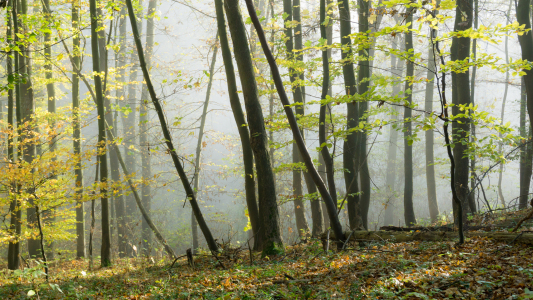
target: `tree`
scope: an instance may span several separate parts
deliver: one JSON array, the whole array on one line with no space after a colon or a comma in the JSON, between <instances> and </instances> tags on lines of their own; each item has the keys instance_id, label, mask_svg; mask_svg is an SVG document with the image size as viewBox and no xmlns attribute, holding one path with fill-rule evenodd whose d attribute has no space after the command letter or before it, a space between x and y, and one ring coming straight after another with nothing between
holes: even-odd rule
<instances>
[{"instance_id":1,"label":"tree","mask_svg":"<svg viewBox=\"0 0 533 300\"><path fill-rule=\"evenodd\" d=\"M260 224L261 222L255 192L254 158L250 140L250 136L238 94L232 57L227 36L222 0L215 0L215 4L217 19L217 25L220 42L221 51L224 63L230 104L237 127L241 143L243 155L244 173L246 201L248 212L254 238L254 249L261 249L261 243Z\"/></svg>"},{"instance_id":2,"label":"tree","mask_svg":"<svg viewBox=\"0 0 533 300\"><path fill-rule=\"evenodd\" d=\"M107 162L106 144L107 142L106 136L105 115L103 88L100 73L100 58L98 36L97 31L98 21L98 17L96 5L96 0L90 0L91 30L91 43L93 70L95 74L94 79L95 86L96 102L98 113L98 158L100 162ZM100 191L102 211L102 234L101 257L101 263L102 267L107 267L111 265L111 239L110 232L109 205L107 193L107 186L108 174L107 163L100 163Z\"/></svg>"},{"instance_id":3,"label":"tree","mask_svg":"<svg viewBox=\"0 0 533 300\"><path fill-rule=\"evenodd\" d=\"M263 255L272 255L279 254L284 252L279 225L279 211L276 198L276 192L274 182L274 177L270 160L267 137L262 110L259 100L257 86L245 29L237 0L226 0L224 4L233 43L233 46L241 83L247 116L251 145L254 154L258 185L258 195L260 211L262 217L261 230Z\"/></svg>"},{"instance_id":4,"label":"tree","mask_svg":"<svg viewBox=\"0 0 533 300\"><path fill-rule=\"evenodd\" d=\"M413 141L412 136L412 122L411 120L412 112L411 108L412 104L412 94L410 78L414 77L414 62L407 58L406 63L406 73L405 92L407 93L405 109L404 110L404 117L405 121L404 126L404 212L405 224L408 226L416 225L416 219L414 211L413 198L413 152L412 145ZM406 24L408 24L408 30L405 36L405 49L410 57L414 54L413 37L412 29L413 15L415 11L413 8L407 10Z\"/></svg>"}]
</instances>

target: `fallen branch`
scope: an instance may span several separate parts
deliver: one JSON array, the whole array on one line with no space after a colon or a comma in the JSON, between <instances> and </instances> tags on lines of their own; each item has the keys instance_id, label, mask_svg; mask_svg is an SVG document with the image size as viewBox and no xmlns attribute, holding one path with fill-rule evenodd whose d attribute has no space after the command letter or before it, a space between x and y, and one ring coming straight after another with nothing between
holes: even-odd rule
<instances>
[{"instance_id":1,"label":"fallen branch","mask_svg":"<svg viewBox=\"0 0 533 300\"><path fill-rule=\"evenodd\" d=\"M532 209L528 215L521 219L512 231L512 232L516 232L520 226L521 226L523 222L533 217L533 209ZM531 206L533 207L533 198L530 203Z\"/></svg>"}]
</instances>

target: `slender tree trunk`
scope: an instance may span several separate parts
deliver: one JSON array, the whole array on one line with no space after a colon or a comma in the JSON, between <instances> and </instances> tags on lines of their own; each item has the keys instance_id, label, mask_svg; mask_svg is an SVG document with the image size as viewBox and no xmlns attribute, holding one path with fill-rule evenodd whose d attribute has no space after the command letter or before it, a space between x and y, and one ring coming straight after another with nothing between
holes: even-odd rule
<instances>
[{"instance_id":1,"label":"slender tree trunk","mask_svg":"<svg viewBox=\"0 0 533 300\"><path fill-rule=\"evenodd\" d=\"M320 108L319 119L319 141L321 148L319 155L319 159L322 167L321 177L324 182L327 180L329 192L335 205L337 204L337 199L334 172L334 161L327 146L326 131L327 131L326 116L327 110L329 105L327 103L323 103ZM329 56L327 50L322 52L323 74L321 101L325 100L330 89L330 85ZM326 16L326 0L320 0L320 31L322 39L327 40L327 26L324 24ZM329 217L328 217L327 227L329 228ZM321 171L319 166L319 172ZM324 172L326 176L323 176Z\"/></svg>"},{"instance_id":2,"label":"slender tree trunk","mask_svg":"<svg viewBox=\"0 0 533 300\"><path fill-rule=\"evenodd\" d=\"M246 201L254 239L254 249L259 250L262 246L262 236L260 233L261 221L255 193L254 158L251 144L249 131L239 99L235 74L231 53L227 36L225 21L223 4L222 0L215 0L215 5L217 17L217 23L221 49L227 80L229 99L239 134L243 153L243 160L245 175L245 183Z\"/></svg>"},{"instance_id":3,"label":"slender tree trunk","mask_svg":"<svg viewBox=\"0 0 533 300\"><path fill-rule=\"evenodd\" d=\"M425 133L426 177L427 190L428 204L431 221L436 222L439 214L439 210L437 198L435 177L434 142L434 130L427 130ZM428 51L428 63L427 78L425 94L425 111L429 113L425 117L430 117L429 112L433 112L433 101L435 78L435 72L436 58L434 55L432 42L434 37L430 37L430 45ZM432 13L435 15L439 12L435 9Z\"/></svg>"},{"instance_id":4,"label":"slender tree trunk","mask_svg":"<svg viewBox=\"0 0 533 300\"><path fill-rule=\"evenodd\" d=\"M503 195L502 186L503 173L504 161L499 165L498 188L498 194L503 208L507 207L506 206L505 199ZM509 72L507 69L506 74L504 94L502 102L501 115L501 120L500 124L503 125L504 123L505 107L507 99L508 94L509 82ZM505 58L506 64L509 64L508 41L508 37L506 34L504 43L505 49ZM507 17L506 25L510 24L510 15L513 1L510 0L508 9L506 17ZM498 153L502 153L503 144L500 142ZM499 135L500 139L502 138L501 132Z\"/></svg>"},{"instance_id":5,"label":"slender tree trunk","mask_svg":"<svg viewBox=\"0 0 533 300\"><path fill-rule=\"evenodd\" d=\"M304 58L297 51L302 48L301 25L299 0L294 0L294 6L291 0L283 0L284 14L286 16L284 24L285 34L287 38L285 42L287 50L287 60L294 64L298 64ZM302 170L299 167L295 167L292 172L293 176L293 202L297 228L299 236L303 237L307 235L309 231L309 226L305 216L305 209L303 199ZM301 104L295 106L295 111L298 118L304 115L304 101L302 82L303 78L303 74L296 71L295 67L289 67L289 75L293 93L293 102ZM293 143L292 160L294 164L299 164L301 160L297 145ZM299 35L293 34L293 21L297 23L294 32L300 31ZM303 127L299 127L302 134L304 134ZM292 47L294 42L296 47Z\"/></svg>"},{"instance_id":6,"label":"slender tree trunk","mask_svg":"<svg viewBox=\"0 0 533 300\"><path fill-rule=\"evenodd\" d=\"M125 92L124 81L126 74L126 51L127 9L125 5L121 8L119 20L119 49L117 54L118 60L117 64L119 81L121 85L118 86L116 90L116 97L121 104L123 111L127 108L124 104L125 100ZM131 256L131 248L128 247L127 243L128 241L127 236L126 223L127 219L126 214L125 202L133 203L132 195L131 194L115 200L115 211L117 227L118 254L120 258ZM133 146L135 130L135 124L128 122L131 118L135 119L135 111L133 108L127 115L122 117L125 150L126 156L126 164L131 172L135 173L134 164L135 159L134 152L130 151L130 146Z\"/></svg>"},{"instance_id":7,"label":"slender tree trunk","mask_svg":"<svg viewBox=\"0 0 533 300\"><path fill-rule=\"evenodd\" d=\"M94 78L98 115L98 148L99 152L98 155L100 162L100 181L101 185L100 192L101 196L102 218L101 222L102 230L101 261L102 267L107 267L111 265L111 246L110 231L109 208L109 204L107 196L107 182L108 176L107 163L106 142L107 144L106 133L104 105L104 100L101 77L97 74ZM96 0L90 0L91 28L91 43L93 66L93 72L100 75L100 58L98 36L96 29L98 25L98 17L96 5Z\"/></svg>"},{"instance_id":8,"label":"slender tree trunk","mask_svg":"<svg viewBox=\"0 0 533 300\"><path fill-rule=\"evenodd\" d=\"M213 55L210 66L209 71L209 80L206 93L206 98L204 103L200 126L196 151L195 160L195 165L194 186L195 196L197 197L199 189L199 180L201 168L200 164L201 162L201 154L203 146L202 144L203 140L204 130L207 113L210 97L216 59L218 48L218 34L217 34L214 45L213 50ZM191 218L192 235L193 249L192 247L193 254L197 252L198 246L197 223L194 217L194 213L192 213Z\"/></svg>"},{"instance_id":9,"label":"slender tree trunk","mask_svg":"<svg viewBox=\"0 0 533 300\"><path fill-rule=\"evenodd\" d=\"M26 75L26 81L20 83L20 103L21 118L16 121L22 124L26 122L31 122L34 112L34 98L31 71L31 51L27 48L25 46L19 45L22 55L19 56L19 66L18 73ZM30 127L23 128L26 132L26 138L22 141L23 145L23 158L27 163L31 163L35 155L35 144L30 141L32 128ZM36 212L34 200L30 198L29 203L29 207L27 210L27 219L28 227L32 230L37 230L37 225ZM38 239L29 238L28 241L28 249L30 257L38 257L40 250L40 244ZM28 9L26 0L21 0L18 10L20 15L26 15ZM27 26L23 25L21 26L24 28Z\"/></svg>"},{"instance_id":10,"label":"slender tree trunk","mask_svg":"<svg viewBox=\"0 0 533 300\"><path fill-rule=\"evenodd\" d=\"M477 70L477 66L475 64L472 68L472 76L470 84L471 89L471 93L470 100L473 106L475 106L475 87ZM470 161L470 186L473 190L476 184L476 175L475 171L476 161L475 154ZM468 199L470 208L473 213L477 212L476 202L475 204L476 195L475 190L470 192L470 198ZM474 29L478 29L478 13L479 12L478 5L478 0L474 0ZM476 132L475 123L471 122L470 130L471 129L470 136L470 140L473 144L476 140ZM476 60L477 58L477 39L473 39L472 44L473 42L472 51L473 59Z\"/></svg>"},{"instance_id":11,"label":"slender tree trunk","mask_svg":"<svg viewBox=\"0 0 533 300\"><path fill-rule=\"evenodd\" d=\"M257 86L245 29L237 0L226 0L224 4L234 48L235 57L240 76L251 139L251 144L254 155L257 174L259 203L260 209L263 219L261 231L263 238L263 255L274 255L284 252L279 223L279 209L277 204L273 173L268 150L268 144L262 110L259 100Z\"/></svg>"},{"instance_id":12,"label":"slender tree trunk","mask_svg":"<svg viewBox=\"0 0 533 300\"><path fill-rule=\"evenodd\" d=\"M343 49L341 52L342 63L346 96L345 100L347 103L347 132L358 125L358 117L359 119L358 104L351 99L357 92L357 85L354 70L351 41L351 23L349 1L345 1L337 0L338 4L340 23L340 32L341 42ZM360 211L358 180L357 175L359 171L359 161L357 157L358 151L356 138L357 134L353 132L348 134L344 143L343 161L344 173L348 205L348 212L350 229L356 229L360 227L362 222Z\"/></svg>"},{"instance_id":13,"label":"slender tree trunk","mask_svg":"<svg viewBox=\"0 0 533 300\"><path fill-rule=\"evenodd\" d=\"M526 91L524 81L522 77L521 84L520 116L520 136L524 139L523 143L529 143L523 147L520 151L520 188L519 209L526 209L528 205L529 195L529 191L532 173L532 169L533 147L530 143L531 142L532 130L528 130L527 126L526 107Z\"/></svg>"},{"instance_id":14,"label":"slender tree trunk","mask_svg":"<svg viewBox=\"0 0 533 300\"><path fill-rule=\"evenodd\" d=\"M81 121L80 112L79 89L79 77L75 71L73 71L72 78L72 98L73 120L73 145L74 153L78 160L74 171L76 184L76 197L77 201L76 210L77 257L78 258L82 258L86 256L85 231L84 204L82 200L83 194L83 168L81 158ZM80 62L80 39L78 34L73 35L73 62L78 70L81 69ZM77 33L79 26L79 6L74 0L72 3L72 26Z\"/></svg>"},{"instance_id":15,"label":"slender tree trunk","mask_svg":"<svg viewBox=\"0 0 533 300\"><path fill-rule=\"evenodd\" d=\"M21 228L22 212L17 197L17 183L13 182L10 187L9 194L11 200L10 209L10 231L17 239L21 234ZM15 152L13 135L16 131L13 112L14 108L14 94L12 88L8 92L8 122L10 131L8 137L8 159L13 163L15 163ZM20 265L20 243L18 239L9 242L8 251L8 269L13 270L18 269ZM12 14L13 22L11 22L11 15L8 15L7 26L7 33L8 39L16 41L18 37L12 33L12 23L13 25L13 33L18 33L17 10L17 1L12 1ZM13 62L11 56L7 56L7 69L8 75L13 75ZM14 58L15 70L18 70L18 59L19 55L16 51ZM16 84L15 90L17 99L20 98L19 84ZM17 105L17 111L20 109ZM18 123L20 119L17 118Z\"/></svg>"},{"instance_id":16,"label":"slender tree trunk","mask_svg":"<svg viewBox=\"0 0 533 300\"><path fill-rule=\"evenodd\" d=\"M314 165L311 157L306 147L305 142L299 130L296 117L290 107L290 103L286 94L280 74L275 59L270 50L262 27L257 16L255 9L251 0L246 0L247 9L253 24L257 32L262 48L270 67L278 93L288 119L294 139L298 145L303 160L311 176L321 195L325 200L328 212L335 237L339 241L344 241L344 235L338 216L336 205L333 201L326 187ZM342 242L337 244L340 246Z\"/></svg>"},{"instance_id":17,"label":"slender tree trunk","mask_svg":"<svg viewBox=\"0 0 533 300\"><path fill-rule=\"evenodd\" d=\"M367 140L368 134L366 130L359 133L356 157L359 161L357 168L359 169L359 176L361 185L360 208L360 214L363 223L361 225L368 229L368 212L370 204L371 188L371 183L368 165L367 148ZM358 76L359 88L359 94L363 94L369 91L371 71L370 66L371 62L368 53L372 50L369 48L359 50L360 59L358 64L359 66ZM371 5L371 1L358 0L359 26L359 32L361 33L370 31L368 18L370 15ZM359 103L358 114L359 112L358 120L365 122L369 119L365 115L368 109L368 102L364 101Z\"/></svg>"},{"instance_id":18,"label":"slender tree trunk","mask_svg":"<svg viewBox=\"0 0 533 300\"><path fill-rule=\"evenodd\" d=\"M148 92L158 116L166 146L167 146L168 152L171 156L176 169L181 180L188 198L195 213L195 216L207 242L209 249L214 252L218 251L218 247L204 219L199 206L194 195L194 191L189 182L174 146L170 132L166 122L163 110L154 90L149 74L143 51L141 40L133 7L131 0L126 0L126 4L128 8L128 13L132 29L141 68Z\"/></svg>"},{"instance_id":19,"label":"slender tree trunk","mask_svg":"<svg viewBox=\"0 0 533 300\"><path fill-rule=\"evenodd\" d=\"M149 95L146 85L144 83L143 85L139 119L140 123L140 138L141 152L142 176L145 181L152 177L151 162L151 156L149 148L150 144L148 139L149 127L149 111L148 107ZM154 19L157 6L157 0L149 0L146 38L146 47L145 51L146 63L148 69L151 69L154 44L154 32L155 30ZM143 255L149 256L150 252L150 246L152 242L152 236L150 227L146 218L143 218L142 227L142 247ZM142 183L142 202L148 213L150 216L152 194L150 184ZM133 103L137 100L130 98ZM129 162L133 165L134 165L134 162Z\"/></svg>"},{"instance_id":20,"label":"slender tree trunk","mask_svg":"<svg viewBox=\"0 0 533 300\"><path fill-rule=\"evenodd\" d=\"M45 72L45 77L47 81L46 87L47 89L47 105L48 111L51 115L49 125L51 128L55 128L56 99L55 86L54 87L51 59L52 46L51 41L51 32L44 32L44 47L45 66L44 64ZM49 0L42 0L43 12L48 23L51 24L52 20ZM41 215L41 224L44 228L46 225L44 219L48 219L51 224L54 222L55 218L50 215L50 211L46 210ZM50 242L48 249L49 253L45 256L50 260L54 260L54 243ZM52 137L49 142L49 150L52 154L56 149L57 139L56 137ZM53 165L58 159L53 155L51 161ZM50 179L55 179L55 176Z\"/></svg>"},{"instance_id":21,"label":"slender tree trunk","mask_svg":"<svg viewBox=\"0 0 533 300\"><path fill-rule=\"evenodd\" d=\"M453 155L455 162L455 179L454 183L458 200L462 202L463 220L466 219L467 213L471 212L467 197L469 191L468 187L469 179L469 159L466 153L468 145L461 142L468 138L470 127L470 121L466 118L461 118L452 124L452 139L454 144ZM470 104L470 80L469 69L464 72L458 73L452 72L452 101L454 105L452 108L452 114L457 115L461 113L460 106ZM473 0L466 0L457 2L454 31L459 31L466 30L472 27L473 4ZM470 37L464 37L458 38L454 37L452 41L451 52L451 61L461 61L470 58ZM457 214L458 210L457 204L453 206L455 222L458 222Z\"/></svg>"},{"instance_id":22,"label":"slender tree trunk","mask_svg":"<svg viewBox=\"0 0 533 300\"><path fill-rule=\"evenodd\" d=\"M412 113L411 108L412 104L412 86L409 79L414 76L414 63L410 60L413 58L409 58L406 62L406 76L405 91L411 90L407 94L406 101L410 106L406 105L404 111L404 161L404 212L405 224L408 226L416 225L416 220L413 203L413 153L411 135L412 137L412 124L411 120ZM405 37L405 47L406 51L414 51L412 27L414 9L410 9L407 13L406 24L409 24L408 31Z\"/></svg>"}]
</instances>

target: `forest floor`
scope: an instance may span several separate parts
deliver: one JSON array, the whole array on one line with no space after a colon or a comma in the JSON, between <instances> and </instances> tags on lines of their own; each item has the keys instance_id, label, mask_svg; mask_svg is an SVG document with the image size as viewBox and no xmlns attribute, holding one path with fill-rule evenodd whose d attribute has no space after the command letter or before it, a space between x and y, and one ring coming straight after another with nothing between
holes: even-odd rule
<instances>
[{"instance_id":1,"label":"forest floor","mask_svg":"<svg viewBox=\"0 0 533 300\"><path fill-rule=\"evenodd\" d=\"M320 241L312 240L306 243L287 247L284 256L260 258L260 253L254 253L252 262L248 249L227 248L217 259L207 254L195 256L195 268L189 266L186 258L178 260L173 267L169 268L172 261L165 259L158 263L148 259L127 259L115 260L113 267L89 270L88 260L63 260L52 267L48 285L38 266L16 273L3 269L0 274L0 299L28 299L28 293L37 292L30 298L51 299L331 299L533 299L533 247L516 243L502 243L483 238L470 238L462 245L457 245L456 241L393 243L385 241L377 242L360 242L348 245L343 251L333 251L325 252ZM509 223L510 228L526 211L484 217L483 224ZM526 223L521 229L529 232L531 224ZM475 224L478 220L470 220Z\"/></svg>"}]
</instances>

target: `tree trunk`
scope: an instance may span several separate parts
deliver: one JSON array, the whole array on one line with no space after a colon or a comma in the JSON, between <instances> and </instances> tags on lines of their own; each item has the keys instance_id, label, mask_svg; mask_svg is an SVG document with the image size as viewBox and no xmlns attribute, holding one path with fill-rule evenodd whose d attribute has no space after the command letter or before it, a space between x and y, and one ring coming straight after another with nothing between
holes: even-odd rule
<instances>
[{"instance_id":1,"label":"tree trunk","mask_svg":"<svg viewBox=\"0 0 533 300\"><path fill-rule=\"evenodd\" d=\"M152 178L150 146L150 143L148 139L149 127L149 108L147 104L149 100L149 94L146 86L144 83L143 86L141 96L141 101L139 118L140 128L140 136L139 141L141 149L141 155L142 177L145 181ZM157 6L157 0L149 0L147 15L146 44L145 54L147 69L150 70L152 66L152 60L154 44L154 34L155 28L154 21L155 13ZM150 246L152 242L152 236L150 228L146 218L142 218L142 234L141 238L142 244L142 254L146 256L150 255ZM142 195L142 202L147 211L147 214L150 215L152 194L150 184L143 183L141 191ZM136 103L136 99L130 97L132 103ZM136 165L133 161L129 164ZM134 122L133 127L137 126Z\"/></svg>"},{"instance_id":2,"label":"tree trunk","mask_svg":"<svg viewBox=\"0 0 533 300\"><path fill-rule=\"evenodd\" d=\"M411 57L408 57L406 64L406 77L405 90L407 94L406 101L409 104L405 106L404 113L404 185L404 212L405 224L408 226L416 225L416 220L413 203L413 153L412 144L413 142L411 138L412 134L412 124L411 120L412 112L411 108L412 104L412 86L409 79L414 76L414 64ZM413 14L415 12L411 8L407 13L406 24L409 24L408 31L405 37L405 51L414 51L412 28Z\"/></svg>"},{"instance_id":3,"label":"tree trunk","mask_svg":"<svg viewBox=\"0 0 533 300\"><path fill-rule=\"evenodd\" d=\"M83 194L83 168L81 158L81 125L79 93L79 76L73 71L72 78L72 99L73 121L73 144L74 154L78 160L74 171L75 175L76 189L76 197L77 201L76 208L76 223L77 245L77 258L82 258L86 256L85 231L84 204L82 200ZM73 61L77 70L81 69L80 62L80 53L79 49L80 45L80 40L79 35L73 35ZM72 4L72 27L78 30L79 26L79 7L74 1Z\"/></svg>"},{"instance_id":4,"label":"tree trunk","mask_svg":"<svg viewBox=\"0 0 533 300\"><path fill-rule=\"evenodd\" d=\"M368 228L368 212L370 204L371 188L371 180L368 167L367 146L367 139L368 135L366 129L358 133L359 137L358 136L359 145L358 145L356 156L359 160L358 167L361 186L360 207L360 213L364 228ZM370 48L362 49L359 52L360 59L358 64L359 66L358 76L359 88L359 94L363 94L369 91L371 73L370 62L368 53L372 50ZM369 22L368 17L370 16L371 6L371 1L358 0L359 26L359 33L367 32L369 29ZM365 115L368 109L368 101L359 102L358 114L359 112L358 120L365 122L369 119Z\"/></svg>"},{"instance_id":5,"label":"tree trunk","mask_svg":"<svg viewBox=\"0 0 533 300\"><path fill-rule=\"evenodd\" d=\"M126 45L127 23L127 8L122 5L119 18L119 47L117 54L117 65L118 81L120 85L116 89L116 97L120 104L123 111L127 110L125 95L124 81L126 74ZM132 194L121 197L115 200L115 211L117 227L118 254L120 258L129 257L131 254L131 248L127 246L128 240L126 223L127 221L125 202L130 203L134 201ZM124 141L124 152L126 155L125 162L131 172L135 174L135 159L134 152L130 150L130 146L133 146L135 138L135 109L130 108L131 111L127 114L122 114L122 118Z\"/></svg>"},{"instance_id":6,"label":"tree trunk","mask_svg":"<svg viewBox=\"0 0 533 300\"><path fill-rule=\"evenodd\" d=\"M201 162L201 152L203 147L202 144L204 132L205 123L207 115L207 111L209 103L212 84L216 59L218 48L218 33L216 36L215 43L213 49L213 55L210 66L209 71L209 80L206 93L206 98L203 107L203 109L199 131L195 159L195 165L194 186L195 196L197 197L199 189L199 180L201 168L200 164ZM198 244L197 227L197 223L194 217L194 212L191 216L192 237L193 247L192 249L193 253L197 253Z\"/></svg>"},{"instance_id":7,"label":"tree trunk","mask_svg":"<svg viewBox=\"0 0 533 300\"><path fill-rule=\"evenodd\" d=\"M459 201L461 201L463 209L463 220L465 220L468 213L471 212L467 197L469 191L468 187L469 179L469 159L466 153L468 147L467 143L463 143L468 137L470 126L470 121L466 118L455 119L457 120L452 125L452 137L454 145L453 151L453 155L455 162L455 179L454 184ZM451 112L454 116L461 113L460 106L470 104L470 80L469 69L464 72L458 73L452 72L452 101L454 105ZM455 21L454 31L459 31L466 30L472 27L473 4L473 0L465 0L457 3ZM452 38L451 55L451 61L462 61L470 57L470 37ZM455 221L458 222L457 214L459 209L455 204L453 207Z\"/></svg>"},{"instance_id":8,"label":"tree trunk","mask_svg":"<svg viewBox=\"0 0 533 300\"><path fill-rule=\"evenodd\" d=\"M19 66L18 73L26 75L26 81L20 83L20 119L16 120L22 124L27 122L31 122L34 112L34 100L31 70L31 51L27 51L28 48L22 45L19 45L21 55L19 57ZM23 128L26 135L22 142L22 156L24 161L31 164L35 155L35 144L31 140L32 136L31 132L33 129L31 126ZM32 231L37 229L36 211L33 198L28 201L29 205L27 209L27 225ZM29 238L28 241L28 251L30 257L35 258L39 256L40 250L40 244L38 239ZM20 6L17 4L19 15L26 15L28 9L26 0L20 0ZM23 23L21 26L24 28L26 27Z\"/></svg>"},{"instance_id":9,"label":"tree trunk","mask_svg":"<svg viewBox=\"0 0 533 300\"><path fill-rule=\"evenodd\" d=\"M293 39L295 46L294 50L302 50L301 24L299 0L295 0L294 6L291 0L283 0L284 14L286 16L284 24L286 39L285 43L287 52L287 60L292 64L298 64L303 58L300 53L294 55L293 46ZM305 215L305 211L303 199L302 170L298 167L293 167L293 202L297 228L299 236L303 237L307 235L309 231L309 227ZM298 118L304 115L304 91L302 86L303 74L298 72L292 65L289 69L289 75L293 93L293 100L295 104L301 104L295 106L295 111ZM292 160L294 164L299 164L301 160L297 145L293 143L292 156ZM294 30L295 34L300 30L300 33L293 36L293 21L297 24ZM303 127L300 127L301 134L304 136Z\"/></svg>"},{"instance_id":10,"label":"tree trunk","mask_svg":"<svg viewBox=\"0 0 533 300\"><path fill-rule=\"evenodd\" d=\"M254 249L259 250L262 246L262 238L260 232L261 222L255 192L254 160L249 131L246 122L239 98L238 93L236 80L232 57L227 36L224 13L223 4L222 0L215 0L215 4L217 17L217 23L221 49L227 80L228 91L230 103L239 134L243 153L243 160L245 175L245 183L246 201L254 239Z\"/></svg>"},{"instance_id":11,"label":"tree trunk","mask_svg":"<svg viewBox=\"0 0 533 300\"><path fill-rule=\"evenodd\" d=\"M339 10L341 43L343 48L341 52L342 63L347 106L347 131L357 127L359 115L358 108L358 104L352 99L357 92L357 85L354 70L351 40L351 23L349 2L345 1L337 0ZM355 131L348 134L344 143L343 156L344 177L345 181L348 205L348 212L350 228L355 229L362 225L359 204L359 198L358 180L357 176L359 171L358 165L359 165L357 145Z\"/></svg>"},{"instance_id":12,"label":"tree trunk","mask_svg":"<svg viewBox=\"0 0 533 300\"><path fill-rule=\"evenodd\" d=\"M471 89L471 93L470 100L473 106L475 106L475 87L477 70L477 66L475 64L472 68L472 75L470 85ZM475 154L470 161L470 186L473 190L476 184L476 172L475 174L476 163ZM475 190L470 191L470 198L468 199L470 208L472 212L477 212L476 202L475 204L476 195ZM478 4L478 0L474 0L474 29L478 29L478 22L479 18L478 13L479 13ZM476 133L475 122L471 122L470 140L473 144L476 140ZM473 59L476 60L477 58L477 39L473 39L472 43L473 43L472 49Z\"/></svg>"},{"instance_id":13,"label":"tree trunk","mask_svg":"<svg viewBox=\"0 0 533 300\"><path fill-rule=\"evenodd\" d=\"M436 222L439 214L439 210L436 191L434 149L434 130L428 130L425 132L426 178L427 190L428 204L431 221ZM433 111L433 99L435 79L435 73L436 57L433 50L433 46L432 42L434 37L430 37L430 43L428 51L428 63L427 78L425 94L425 111L427 112L426 117L430 117L429 113ZM433 13L435 16L438 12L438 10L434 10Z\"/></svg>"},{"instance_id":14,"label":"tree trunk","mask_svg":"<svg viewBox=\"0 0 533 300\"><path fill-rule=\"evenodd\" d=\"M207 242L209 249L213 252L218 251L218 247L204 219L199 206L194 195L194 191L192 188L175 149L169 129L166 122L163 110L155 93L144 56L143 49L134 11L131 0L126 0L130 22L132 29L140 64L147 89L159 119L168 152L171 156L175 167L182 182L187 196L195 214L195 216Z\"/></svg>"},{"instance_id":15,"label":"tree trunk","mask_svg":"<svg viewBox=\"0 0 533 300\"><path fill-rule=\"evenodd\" d=\"M17 199L17 186L16 182L12 182L9 191L9 195L11 200L10 207L10 225L9 230L16 238L20 237L21 231L21 225L22 211L19 203ZM13 112L14 108L14 94L11 88L8 92L8 126L10 131L8 135L8 158L10 162L15 163L15 152L13 135L16 128L15 128ZM9 242L8 251L8 269L13 270L18 269L20 265L20 242L16 239ZM19 39L18 37L12 33L12 29L11 15L7 15L7 36L11 41ZM14 23L13 29L14 33L18 33L18 25L16 13L17 9L17 1L13 1L13 6L12 11ZM7 69L8 75L13 75L13 62L11 56L7 56ZM18 52L14 54L15 70L18 70ZM19 84L16 84L16 96L18 100L20 96ZM18 106L16 110L20 110ZM20 119L16 118L18 122Z\"/></svg>"},{"instance_id":16,"label":"tree trunk","mask_svg":"<svg viewBox=\"0 0 533 300\"><path fill-rule=\"evenodd\" d=\"M530 182L531 182L532 170L533 147L530 143L532 130L528 130L527 126L526 107L526 90L524 80L522 77L521 84L520 116L520 135L523 140L523 143L529 143L523 146L520 150L520 188L519 209L526 209L528 205Z\"/></svg>"},{"instance_id":17,"label":"tree trunk","mask_svg":"<svg viewBox=\"0 0 533 300\"><path fill-rule=\"evenodd\" d=\"M101 185L100 189L102 210L102 233L101 258L101 267L107 267L111 265L111 246L110 231L109 208L106 185L108 177L107 163L107 155L105 147L107 141L106 136L105 116L104 107L104 101L101 76L97 75L94 78L98 115L98 155L100 162L100 179ZM98 26L98 17L96 5L96 0L90 0L91 28L91 43L93 66L93 72L100 75L100 59L98 35L96 30Z\"/></svg>"},{"instance_id":18,"label":"tree trunk","mask_svg":"<svg viewBox=\"0 0 533 300\"><path fill-rule=\"evenodd\" d=\"M319 155L319 159L320 165L318 170L323 181L328 183L329 192L335 205L337 205L337 199L334 172L334 161L329 151L327 144L327 131L328 127L326 123L326 117L327 109L330 108L329 104L323 103L320 108L319 119L319 142L321 149ZM322 51L323 77L321 99L323 102L327 97L328 93L330 90L330 84L329 57L327 49L326 51ZM320 0L320 31L322 39L327 40L327 26L324 24L326 16L326 0ZM330 223L327 214L324 217L326 228L329 228Z\"/></svg>"},{"instance_id":19,"label":"tree trunk","mask_svg":"<svg viewBox=\"0 0 533 300\"><path fill-rule=\"evenodd\" d=\"M280 74L275 59L270 50L261 25L258 19L255 9L251 0L246 0L247 9L253 24L257 32L265 55L270 67L278 93L288 119L294 139L298 146L304 162L311 176L321 195L325 200L333 231L339 240L343 240L344 236L341 225L338 218L336 205L333 201L324 183L321 179L314 165L310 155L306 147L305 142L300 133L296 118L290 106L290 103L286 94Z\"/></svg>"},{"instance_id":20,"label":"tree trunk","mask_svg":"<svg viewBox=\"0 0 533 300\"><path fill-rule=\"evenodd\" d=\"M263 255L275 255L284 251L279 224L279 209L277 204L273 173L271 165L266 131L264 126L264 122L262 110L259 100L257 86L244 25L237 0L226 0L224 4L234 48L235 57L238 67L247 115L251 138L251 144L254 155L257 174L259 203L261 214L263 218L261 232L263 236Z\"/></svg>"}]
</instances>

